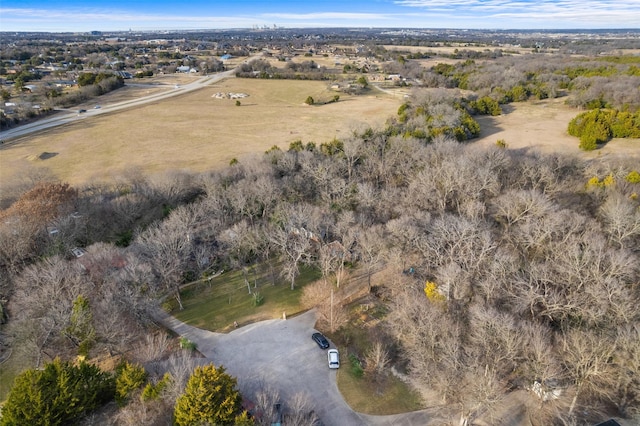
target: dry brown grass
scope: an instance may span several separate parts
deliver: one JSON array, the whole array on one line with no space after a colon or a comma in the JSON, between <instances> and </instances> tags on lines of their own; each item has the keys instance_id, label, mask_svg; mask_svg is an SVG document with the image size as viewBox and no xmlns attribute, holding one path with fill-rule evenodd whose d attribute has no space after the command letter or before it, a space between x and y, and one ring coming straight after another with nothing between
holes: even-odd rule
<instances>
[{"instance_id":1,"label":"dry brown grass","mask_svg":"<svg viewBox=\"0 0 640 426\"><path fill-rule=\"evenodd\" d=\"M126 111L86 118L73 124L51 129L45 132L20 139L0 150L0 181L9 184L34 169L48 168L54 176L73 184L110 180L132 169L151 174L183 169L199 171L223 167L233 158L241 159L247 154L263 152L275 144L286 149L291 141L315 142L319 144L337 138L347 137L352 130L366 126L381 127L386 119L396 112L402 100L376 91L364 96L350 96L330 91L326 82L280 80L276 81L239 79L231 78L210 86L205 89ZM244 92L251 96L240 100L241 106L235 106L235 100L212 98L215 92ZM329 101L336 94L340 95L340 102L319 106L309 106L303 103L309 95L317 101ZM56 153L45 160L36 160L43 152ZM131 89L132 96L139 95L142 91L155 89ZM99 102L106 106L109 98L101 98ZM113 97L121 101L125 91Z\"/></svg>"},{"instance_id":2,"label":"dry brown grass","mask_svg":"<svg viewBox=\"0 0 640 426\"><path fill-rule=\"evenodd\" d=\"M546 153L557 152L565 154L574 154L586 159L608 157L640 157L640 139L616 139L612 140L599 149L591 152L584 152L579 149L579 140L567 133L568 122L582 111L565 105L563 98L538 101L521 102L503 106L504 113L496 117L476 117L481 127L481 137L473 142L485 146L493 145L500 139L504 140L510 149L533 149Z\"/></svg>"},{"instance_id":3,"label":"dry brown grass","mask_svg":"<svg viewBox=\"0 0 640 426\"><path fill-rule=\"evenodd\" d=\"M395 114L402 100L401 96L374 91L364 96L348 96L340 92L340 102L319 106L305 106L304 101L309 95L318 101L330 100L336 93L329 90L327 83L312 81L283 81L228 79L202 90L122 112L88 118L77 123L27 137L0 149L0 185L5 189L28 174L50 172L53 176L76 185L92 181L109 181L133 169L150 174L183 169L197 171L220 168L228 164L231 159L262 152L274 145L285 148L294 140L320 143L348 136L352 130L366 126L381 127L386 119ZM640 140L614 139L597 151L586 153L579 150L577 139L566 134L568 122L581 111L564 105L564 98L511 104L504 107L505 113L497 117L478 117L482 130L481 137L473 143L489 146L503 138L511 149L535 149L544 152L559 152L578 155L584 158L607 157L640 157ZM100 99L103 104L143 95L152 89L130 88ZM251 96L240 100L241 106L235 106L235 100L212 98L215 92L244 92ZM161 82L172 85L177 78L193 80L194 76L160 77Z\"/></svg>"}]
</instances>

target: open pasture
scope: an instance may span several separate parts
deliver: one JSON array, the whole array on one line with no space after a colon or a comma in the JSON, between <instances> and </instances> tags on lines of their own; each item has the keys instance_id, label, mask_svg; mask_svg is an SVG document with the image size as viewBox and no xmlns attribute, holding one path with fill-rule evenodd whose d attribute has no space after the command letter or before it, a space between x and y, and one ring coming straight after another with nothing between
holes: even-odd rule
<instances>
[{"instance_id":1,"label":"open pasture","mask_svg":"<svg viewBox=\"0 0 640 426\"><path fill-rule=\"evenodd\" d=\"M5 183L12 183L37 169L45 169L59 179L76 185L91 181L108 181L132 170L153 174L174 170L201 171L223 167L233 158L240 159L249 154L263 152L274 145L285 148L295 140L319 144L336 138L347 138L353 130L371 126L375 128L382 126L385 120L396 113L402 99L374 90L366 95L352 96L330 90L328 82L308 81L241 79L231 78L211 85L204 89L120 112L92 117L88 116L83 120L13 141L0 149L0 180ZM214 97L215 93L243 93L249 96L239 99L240 105L236 105L236 99L221 99ZM318 104L330 100L336 95L340 96L339 102L322 105L307 105L303 102L311 95ZM106 105L110 100L106 97L95 101Z\"/></svg>"},{"instance_id":2,"label":"open pasture","mask_svg":"<svg viewBox=\"0 0 640 426\"><path fill-rule=\"evenodd\" d=\"M546 153L557 153L577 155L583 158L640 158L640 139L613 139L595 151L586 152L579 149L579 139L568 134L567 129L569 121L583 111L567 106L564 98L558 98L538 101L518 102L503 106L503 114L495 117L487 116L475 117L481 127L481 135L473 143L488 146L494 145L499 140L505 140L509 149L531 149Z\"/></svg>"}]
</instances>

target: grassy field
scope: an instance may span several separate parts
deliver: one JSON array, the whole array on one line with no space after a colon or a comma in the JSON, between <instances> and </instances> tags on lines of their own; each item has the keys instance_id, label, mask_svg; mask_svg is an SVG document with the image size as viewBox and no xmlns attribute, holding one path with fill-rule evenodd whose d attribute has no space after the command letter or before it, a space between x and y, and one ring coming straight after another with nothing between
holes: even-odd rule
<instances>
[{"instance_id":1,"label":"grassy field","mask_svg":"<svg viewBox=\"0 0 640 426\"><path fill-rule=\"evenodd\" d=\"M385 378L383 383L375 383L363 378L354 377L345 362L343 368L338 369L337 381L340 391L347 404L356 411L367 414L376 415L389 415L419 410L425 408L420 396L399 379L391 375Z\"/></svg>"},{"instance_id":2,"label":"grassy field","mask_svg":"<svg viewBox=\"0 0 640 426\"><path fill-rule=\"evenodd\" d=\"M503 106L503 114L495 117L487 116L475 117L481 127L481 133L479 138L472 143L483 146L492 146L500 139L504 140L510 149L522 150L531 149L546 153L558 153L576 155L585 159L602 158L640 158L640 139L613 139L596 150L588 152L579 150L579 139L567 134L568 122L582 111L565 105L565 98L557 98L537 101L518 102Z\"/></svg>"},{"instance_id":3,"label":"grassy field","mask_svg":"<svg viewBox=\"0 0 640 426\"><path fill-rule=\"evenodd\" d=\"M47 171L58 178L76 185L91 181L109 181L133 170L150 174L162 173L169 170L184 170L201 171L223 167L232 159L263 152L274 145L286 147L295 140L320 144L335 138L347 138L353 130L370 126L377 128L382 127L386 119L396 113L402 99L373 89L369 94L353 96L331 91L328 82L308 81L244 79L230 78L197 91L121 112L86 118L79 122L20 139L0 149L0 181L8 184L30 173ZM212 96L216 93L242 92L250 96L240 99L241 105L237 107L235 99L218 99ZM337 94L341 97L338 103L310 106L303 103L309 95L319 102L327 101ZM106 106L111 98L121 100L124 95L117 92L93 101ZM130 90L131 96L143 94L145 89Z\"/></svg>"},{"instance_id":4,"label":"grassy field","mask_svg":"<svg viewBox=\"0 0 640 426\"><path fill-rule=\"evenodd\" d=\"M6 398L10 390L16 376L27 367L24 360L20 358L20 354L13 354L0 365L0 403L2 403Z\"/></svg>"},{"instance_id":5,"label":"grassy field","mask_svg":"<svg viewBox=\"0 0 640 426\"><path fill-rule=\"evenodd\" d=\"M291 291L289 284L279 279L277 285L272 285L267 271L249 271L248 279L252 288L252 293L258 293L264 298L263 303L258 306L254 305L253 294L249 294L242 272L236 271L225 273L207 282L199 283L181 292L184 310L180 311L174 309L171 313L180 320L195 327L212 331L221 332L229 331L233 326L235 320L240 326L257 321L282 317L283 312L290 316L304 311L298 302L304 285L320 278L319 272L313 268L302 267L300 276L296 279L297 287Z\"/></svg>"}]
</instances>

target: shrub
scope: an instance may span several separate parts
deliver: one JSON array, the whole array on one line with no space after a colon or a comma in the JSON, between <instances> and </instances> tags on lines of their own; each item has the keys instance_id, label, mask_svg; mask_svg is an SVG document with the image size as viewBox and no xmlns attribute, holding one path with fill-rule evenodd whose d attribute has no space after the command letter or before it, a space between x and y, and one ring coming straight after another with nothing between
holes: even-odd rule
<instances>
[{"instance_id":1,"label":"shrub","mask_svg":"<svg viewBox=\"0 0 640 426\"><path fill-rule=\"evenodd\" d=\"M350 353L348 358L350 362L351 367L350 370L353 376L357 378L361 378L364 374L364 370L359 360L355 355L351 354Z\"/></svg>"},{"instance_id":2,"label":"shrub","mask_svg":"<svg viewBox=\"0 0 640 426\"><path fill-rule=\"evenodd\" d=\"M155 384L149 383L145 386L143 390L140 398L144 401L154 400L158 399L163 392L168 386L171 383L172 379L171 375L166 372L162 379Z\"/></svg>"},{"instance_id":3,"label":"shrub","mask_svg":"<svg viewBox=\"0 0 640 426\"><path fill-rule=\"evenodd\" d=\"M132 364L126 361L125 361L116 368L116 386L115 399L119 406L124 406L128 401L132 393L143 385L147 379L147 374L142 366Z\"/></svg>"},{"instance_id":4,"label":"shrub","mask_svg":"<svg viewBox=\"0 0 640 426\"><path fill-rule=\"evenodd\" d=\"M596 148L598 144L606 142L613 137L618 138L635 138L640 137L640 112L633 114L626 112L620 112L616 110L595 109L578 115L568 124L568 133L573 136L580 138L580 147L585 150L591 150Z\"/></svg>"},{"instance_id":5,"label":"shrub","mask_svg":"<svg viewBox=\"0 0 640 426\"><path fill-rule=\"evenodd\" d=\"M475 110L477 114L490 115L494 116L501 115L502 111L498 102L488 96L483 97L470 103L471 108Z\"/></svg>"},{"instance_id":6,"label":"shrub","mask_svg":"<svg viewBox=\"0 0 640 426\"><path fill-rule=\"evenodd\" d=\"M196 343L192 342L188 339L185 337L181 337L180 340L180 348L192 351L196 350L197 346Z\"/></svg>"},{"instance_id":7,"label":"shrub","mask_svg":"<svg viewBox=\"0 0 640 426\"><path fill-rule=\"evenodd\" d=\"M305 101L305 104L309 105L313 105L315 101L314 100L312 96L308 96Z\"/></svg>"},{"instance_id":8,"label":"shrub","mask_svg":"<svg viewBox=\"0 0 640 426\"><path fill-rule=\"evenodd\" d=\"M604 185L602 184L597 176L595 176L588 180L587 186L588 188L601 187Z\"/></svg>"},{"instance_id":9,"label":"shrub","mask_svg":"<svg viewBox=\"0 0 640 426\"><path fill-rule=\"evenodd\" d=\"M635 184L640 183L640 174L639 172L634 170L635 171L631 171L625 178L625 179L627 182Z\"/></svg>"},{"instance_id":10,"label":"shrub","mask_svg":"<svg viewBox=\"0 0 640 426\"><path fill-rule=\"evenodd\" d=\"M426 296L431 302L438 303L446 301L445 296L438 291L438 287L436 283L429 281L427 281L425 285L424 291Z\"/></svg>"},{"instance_id":11,"label":"shrub","mask_svg":"<svg viewBox=\"0 0 640 426\"><path fill-rule=\"evenodd\" d=\"M253 302L254 307L257 307L263 304L264 302L264 296L262 296L259 292L255 292L252 296Z\"/></svg>"},{"instance_id":12,"label":"shrub","mask_svg":"<svg viewBox=\"0 0 640 426\"><path fill-rule=\"evenodd\" d=\"M603 179L602 184L604 187L608 187L614 185L615 185L615 179L613 175L611 174L609 174Z\"/></svg>"}]
</instances>

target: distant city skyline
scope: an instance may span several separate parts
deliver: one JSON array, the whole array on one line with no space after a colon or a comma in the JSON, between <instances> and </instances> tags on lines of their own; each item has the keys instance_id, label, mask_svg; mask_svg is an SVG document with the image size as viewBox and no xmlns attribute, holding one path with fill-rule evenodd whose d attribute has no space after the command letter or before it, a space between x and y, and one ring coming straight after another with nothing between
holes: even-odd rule
<instances>
[{"instance_id":1,"label":"distant city skyline","mask_svg":"<svg viewBox=\"0 0 640 426\"><path fill-rule=\"evenodd\" d=\"M388 0L320 1L278 0L266 1L244 0L215 1L194 0L181 2L161 0L95 0L90 2L74 0L21 0L10 5L5 1L0 7L0 31L27 31L64 32L182 30L268 27L301 28L326 27L450 28L459 29L607 29L640 28L640 0L514 0Z\"/></svg>"}]
</instances>

